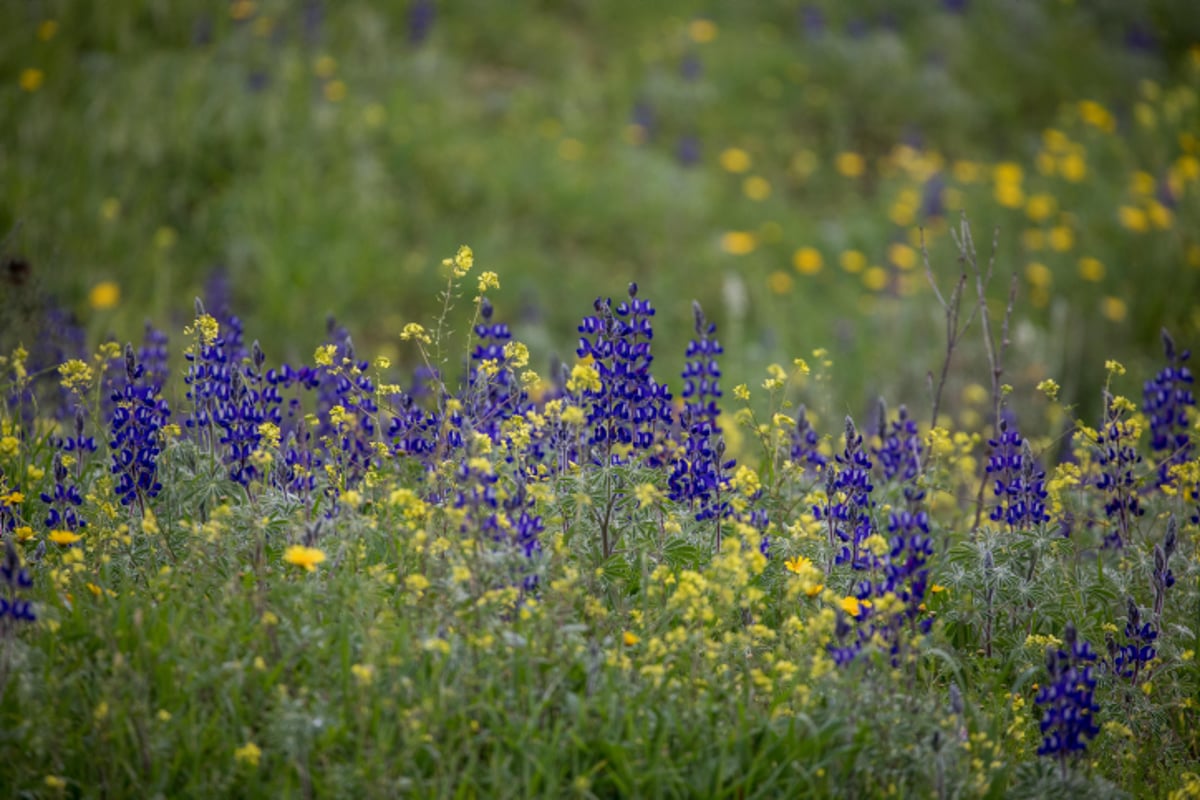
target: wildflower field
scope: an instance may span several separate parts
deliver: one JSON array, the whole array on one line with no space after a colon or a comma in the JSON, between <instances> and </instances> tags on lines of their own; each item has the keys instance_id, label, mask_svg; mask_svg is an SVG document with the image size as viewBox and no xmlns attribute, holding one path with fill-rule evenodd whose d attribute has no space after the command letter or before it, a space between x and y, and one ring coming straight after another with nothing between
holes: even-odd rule
<instances>
[{"instance_id":1,"label":"wildflower field","mask_svg":"<svg viewBox=\"0 0 1200 800\"><path fill-rule=\"evenodd\" d=\"M945 2L577 3L137 2L5 4L0 18L0 300L0 795L18 797L1200 797L1200 422L1189 350L1200 336L1200 24L1187 3Z\"/></svg>"}]
</instances>

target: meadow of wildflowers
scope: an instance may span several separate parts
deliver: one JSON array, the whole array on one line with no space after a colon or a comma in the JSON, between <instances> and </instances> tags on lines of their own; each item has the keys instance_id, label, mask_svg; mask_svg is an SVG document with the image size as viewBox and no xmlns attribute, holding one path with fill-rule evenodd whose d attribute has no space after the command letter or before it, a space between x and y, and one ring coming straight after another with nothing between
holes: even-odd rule
<instances>
[{"instance_id":1,"label":"meadow of wildflowers","mask_svg":"<svg viewBox=\"0 0 1200 800\"><path fill-rule=\"evenodd\" d=\"M103 14L73 3L0 7L0 109L17 122L0 133L0 784L16 797L165 796L1200 797L1200 423L1190 349L1199 338L1200 30L1171 0L1111 9L1067 3L762 3L700 12L684 2L571 4L535 10L508 4L259 2L159 6L115 2Z\"/></svg>"},{"instance_id":2,"label":"meadow of wildflowers","mask_svg":"<svg viewBox=\"0 0 1200 800\"><path fill-rule=\"evenodd\" d=\"M1004 383L990 397L1000 416L974 430L879 402L874 420L839 419L821 381L833 363L820 347L725 393L718 330L697 302L683 371L671 377L657 368L656 306L633 284L620 299L599 298L579 321L576 356L540 374L503 317L501 282L465 245L443 261L440 313L396 332L421 368L402 373L386 357L360 358L348 332L334 322L304 364L274 362L235 316L199 299L180 339L149 327L142 346L110 344L37 372L21 345L1 358L0 530L5 550L0 601L0 779L27 795L369 795L998 796L1193 796L1200 790L1196 654L1200 528L1200 432L1188 352L1163 331L1163 367L1140 388L1122 364L1109 362L1105 414L1092 425L1053 399L1058 387L1045 382L1042 415L1018 419ZM460 332L446 324L456 306L470 308L472 323ZM159 371L174 346L183 349L182 372ZM985 341L1003 379L1002 351Z\"/></svg>"}]
</instances>

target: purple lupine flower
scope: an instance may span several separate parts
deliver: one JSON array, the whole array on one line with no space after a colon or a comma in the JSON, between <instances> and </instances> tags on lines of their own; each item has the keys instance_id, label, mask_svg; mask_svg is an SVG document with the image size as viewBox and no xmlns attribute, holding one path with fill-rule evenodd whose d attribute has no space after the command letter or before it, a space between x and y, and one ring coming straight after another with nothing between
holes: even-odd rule
<instances>
[{"instance_id":1,"label":"purple lupine flower","mask_svg":"<svg viewBox=\"0 0 1200 800\"><path fill-rule=\"evenodd\" d=\"M798 12L800 24L805 35L812 39L820 38L825 33L826 23L824 13L820 7L813 5L806 5Z\"/></svg>"},{"instance_id":2,"label":"purple lupine flower","mask_svg":"<svg viewBox=\"0 0 1200 800\"><path fill-rule=\"evenodd\" d=\"M931 220L944 216L945 208L943 197L946 187L946 182L942 172L936 172L926 180L922 189L921 212L924 219Z\"/></svg>"},{"instance_id":3,"label":"purple lupine flower","mask_svg":"<svg viewBox=\"0 0 1200 800\"><path fill-rule=\"evenodd\" d=\"M647 453L659 439L661 432L671 421L670 394L666 385L657 383L650 372L653 308L649 302L638 298L636 283L630 283L629 300L621 302L614 311L610 300L597 299L594 305L597 315L584 318L579 327L580 336L577 354L580 358L591 357L600 376L600 389L584 391L591 434L590 444L602 455L605 463L620 463L630 457L613 451L619 446Z\"/></svg>"},{"instance_id":4,"label":"purple lupine flower","mask_svg":"<svg viewBox=\"0 0 1200 800\"><path fill-rule=\"evenodd\" d=\"M815 518L827 522L830 548L836 552L835 564L849 563L855 571L876 567L876 559L861 545L872 533L873 525L870 514L874 503L870 496L873 486L870 480L872 462L863 448L863 437L857 432L853 420L847 415L845 430L846 443L843 453L835 456L836 466L826 470L826 503L813 506Z\"/></svg>"},{"instance_id":5,"label":"purple lupine flower","mask_svg":"<svg viewBox=\"0 0 1200 800\"><path fill-rule=\"evenodd\" d=\"M124 388L115 399L117 404L111 422L112 438L109 443L112 456L111 471L118 479L115 491L124 506L136 501L141 508L161 491L162 485L157 479L157 463L161 450L159 442L161 431L171 413L165 400L160 397L149 383L143 368L137 362L132 346L127 345L125 350L126 382Z\"/></svg>"},{"instance_id":6,"label":"purple lupine flower","mask_svg":"<svg viewBox=\"0 0 1200 800\"><path fill-rule=\"evenodd\" d=\"M34 622L37 618L31 601L21 596L24 591L32 588L33 582L31 575L22 565L19 555L11 538L5 538L4 560L0 564L0 632L4 632L8 618L16 622Z\"/></svg>"},{"instance_id":7,"label":"purple lupine flower","mask_svg":"<svg viewBox=\"0 0 1200 800\"><path fill-rule=\"evenodd\" d=\"M401 393L391 397L390 420L386 434L386 438L391 444L392 453L397 456L412 457L423 463L427 467L432 467L431 458L436 448L440 425L439 416L420 407L411 395Z\"/></svg>"},{"instance_id":8,"label":"purple lupine flower","mask_svg":"<svg viewBox=\"0 0 1200 800\"><path fill-rule=\"evenodd\" d=\"M44 524L48 530L63 529L61 530L75 531L86 527L86 523L77 511L83 502L78 487L69 478L69 472L63 463L61 451L54 456L53 471L55 483L51 492L42 492L41 500L48 505L48 512Z\"/></svg>"},{"instance_id":9,"label":"purple lupine flower","mask_svg":"<svg viewBox=\"0 0 1200 800\"><path fill-rule=\"evenodd\" d=\"M42 493L41 498L48 506L48 512L44 523L47 530L56 530L77 531L86 527L86 522L79 512L83 499L76 482L72 477L63 462L62 451L54 453L52 469L55 483L51 491Z\"/></svg>"},{"instance_id":10,"label":"purple lupine flower","mask_svg":"<svg viewBox=\"0 0 1200 800\"><path fill-rule=\"evenodd\" d=\"M1170 468L1190 460L1192 448L1188 427L1188 410L1197 404L1191 387L1195 378L1185 363L1190 357L1190 350L1177 352L1174 341L1165 327L1161 333L1167 364L1152 380L1144 382L1143 410L1149 419L1151 435L1151 447L1155 454L1162 454L1159 464L1159 486L1171 483Z\"/></svg>"},{"instance_id":11,"label":"purple lupine flower","mask_svg":"<svg viewBox=\"0 0 1200 800\"><path fill-rule=\"evenodd\" d=\"M433 0L413 0L409 8L408 21L408 34L409 42L414 45L420 45L427 39L434 23L436 15L436 7Z\"/></svg>"},{"instance_id":12,"label":"purple lupine flower","mask_svg":"<svg viewBox=\"0 0 1200 800\"><path fill-rule=\"evenodd\" d=\"M50 304L45 311L40 330L29 347L28 366L30 374L43 374L47 382L53 380L54 368L71 359L87 360L86 332L74 313L55 304ZM53 389L38 391L35 386L30 386L31 400L35 391L44 410L49 410L52 417L60 421L69 419L75 406L75 399L71 392L59 382L55 381Z\"/></svg>"},{"instance_id":13,"label":"purple lupine flower","mask_svg":"<svg viewBox=\"0 0 1200 800\"><path fill-rule=\"evenodd\" d=\"M1155 627L1160 624L1165 601L1166 591L1174 585L1176 579L1170 567L1170 560L1176 548L1178 539L1178 525L1175 517L1172 513L1168 519L1166 534L1162 543L1156 544L1154 548L1154 568L1152 574L1152 581L1155 591L1155 596L1153 616Z\"/></svg>"},{"instance_id":14,"label":"purple lupine flower","mask_svg":"<svg viewBox=\"0 0 1200 800\"><path fill-rule=\"evenodd\" d=\"M991 520L1004 523L1014 530L1024 530L1050 520L1045 503L1048 493L1045 487L1045 472L1034 457L1028 444L1014 427L1010 430L1006 419L999 422L999 437L988 440L992 451L986 466L986 473L993 478L993 493L997 501L990 514Z\"/></svg>"},{"instance_id":15,"label":"purple lupine flower","mask_svg":"<svg viewBox=\"0 0 1200 800\"><path fill-rule=\"evenodd\" d=\"M325 17L323 1L319 0L307 0L304 5L302 24L304 39L310 45L316 44L320 40Z\"/></svg>"},{"instance_id":16,"label":"purple lupine flower","mask_svg":"<svg viewBox=\"0 0 1200 800\"><path fill-rule=\"evenodd\" d=\"M886 407L881 398L880 403L879 434L882 446L872 449L885 481L896 479L902 482L913 482L920 471L922 448L916 422L909 415L905 406L900 406L897 419L890 423L886 422Z\"/></svg>"},{"instance_id":17,"label":"purple lupine flower","mask_svg":"<svg viewBox=\"0 0 1200 800\"><path fill-rule=\"evenodd\" d=\"M511 368L506 365L507 359L505 348L512 338L508 324L491 321L495 310L485 296L480 302L481 321L473 327L477 341L471 352L466 395L463 399L470 423L475 430L486 433L494 440L499 440L501 426L504 421L525 410L527 396L516 380ZM497 368L490 376L478 369L485 361L490 362Z\"/></svg>"},{"instance_id":18,"label":"purple lupine flower","mask_svg":"<svg viewBox=\"0 0 1200 800\"><path fill-rule=\"evenodd\" d=\"M673 501L688 504L694 511L698 521L727 515L729 508L728 503L719 501L720 494L728 488L728 474L735 462L723 460L724 446L717 423L719 412L718 400L722 395L719 384L721 374L717 359L724 351L715 335L716 325L706 320L699 303L693 302L695 337L688 344L685 355L686 363L682 375L684 382L680 398L685 402L679 421L684 453L673 461L668 481L668 495Z\"/></svg>"},{"instance_id":19,"label":"purple lupine flower","mask_svg":"<svg viewBox=\"0 0 1200 800\"><path fill-rule=\"evenodd\" d=\"M229 365L230 357L218 328L218 334L210 337L205 331L198 331L195 346L184 354L189 363L183 379L187 388L185 396L191 405L191 412L185 419L185 425L202 448L211 453L216 451L217 440L215 415L220 407L229 402L234 371ZM196 299L196 317L199 322L208 316L202 302Z\"/></svg>"},{"instance_id":20,"label":"purple lupine flower","mask_svg":"<svg viewBox=\"0 0 1200 800\"><path fill-rule=\"evenodd\" d=\"M214 414L214 421L222 430L218 443L226 447L224 459L230 470L230 479L246 487L258 476L258 471L251 458L263 439L261 426L267 422L279 426L282 421L280 406L282 399L277 386L267 381L264 371L265 355L256 340L253 344L250 363L236 374L232 382L229 400L218 407Z\"/></svg>"},{"instance_id":21,"label":"purple lupine flower","mask_svg":"<svg viewBox=\"0 0 1200 800\"><path fill-rule=\"evenodd\" d=\"M889 514L890 550L880 563L884 576L879 582L864 578L854 585L852 593L859 601L869 601L891 594L901 602L900 607L885 614L876 611L873 605L862 602L853 626L845 620L846 630L828 648L837 665L844 665L854 660L868 642L878 640L887 646L892 666L900 666L905 634L928 633L932 625L932 617L924 616L924 604L929 586L928 559L934 555L928 517L925 511L905 511Z\"/></svg>"},{"instance_id":22,"label":"purple lupine flower","mask_svg":"<svg viewBox=\"0 0 1200 800\"><path fill-rule=\"evenodd\" d=\"M143 366L150 382L160 392L165 385L170 375L169 362L169 339L166 333L154 327L151 322L146 321L144 331L143 342L137 353L138 362Z\"/></svg>"},{"instance_id":23,"label":"purple lupine flower","mask_svg":"<svg viewBox=\"0 0 1200 800\"><path fill-rule=\"evenodd\" d=\"M1096 487L1105 494L1105 514L1116 526L1105 536L1105 547L1120 548L1128 541L1133 520L1145 513L1140 503L1134 468L1143 461L1135 446L1133 423L1120 420L1120 410L1114 406L1113 398L1109 395L1105 419L1097 440L1097 461L1101 469L1101 474L1096 483Z\"/></svg>"},{"instance_id":24,"label":"purple lupine flower","mask_svg":"<svg viewBox=\"0 0 1200 800\"><path fill-rule=\"evenodd\" d=\"M682 166L689 167L699 163L701 159L701 145L698 137L693 134L685 134L679 138L676 148L676 155L677 159Z\"/></svg>"},{"instance_id":25,"label":"purple lupine flower","mask_svg":"<svg viewBox=\"0 0 1200 800\"><path fill-rule=\"evenodd\" d=\"M791 435L790 457L793 462L803 468L806 473L818 472L826 466L828 460L819 450L820 438L807 416L806 406L802 404L797 408L795 423Z\"/></svg>"},{"instance_id":26,"label":"purple lupine flower","mask_svg":"<svg viewBox=\"0 0 1200 800\"><path fill-rule=\"evenodd\" d=\"M1124 630L1124 643L1119 645L1109 635L1106 639L1114 673L1128 680L1135 686L1142 669L1154 659L1158 652L1152 643L1157 639L1158 633L1149 621L1142 622L1141 613L1133 597L1128 597L1127 602L1127 623Z\"/></svg>"},{"instance_id":27,"label":"purple lupine flower","mask_svg":"<svg viewBox=\"0 0 1200 800\"><path fill-rule=\"evenodd\" d=\"M1044 739L1037 754L1058 757L1065 772L1067 758L1085 751L1088 742L1101 730L1094 717L1100 706L1094 701L1094 692L1097 682L1092 664L1096 661L1096 654L1088 642L1079 640L1074 626L1068 623L1064 632L1065 649L1048 647L1046 665L1050 680L1039 689L1034 702L1046 709L1039 725Z\"/></svg>"}]
</instances>

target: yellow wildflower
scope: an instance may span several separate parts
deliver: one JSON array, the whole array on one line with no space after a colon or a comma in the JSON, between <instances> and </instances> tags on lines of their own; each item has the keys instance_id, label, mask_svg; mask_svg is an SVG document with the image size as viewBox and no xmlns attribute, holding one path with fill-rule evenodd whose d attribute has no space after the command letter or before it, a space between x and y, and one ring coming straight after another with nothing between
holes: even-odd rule
<instances>
[{"instance_id":1,"label":"yellow wildflower","mask_svg":"<svg viewBox=\"0 0 1200 800\"><path fill-rule=\"evenodd\" d=\"M248 742L234 751L234 758L237 763L255 767L259 765L262 753L261 749L254 742Z\"/></svg>"},{"instance_id":2,"label":"yellow wildflower","mask_svg":"<svg viewBox=\"0 0 1200 800\"><path fill-rule=\"evenodd\" d=\"M725 252L732 255L744 255L753 252L757 247L757 238L755 234L747 231L728 231L722 235L720 242L721 249Z\"/></svg>"},{"instance_id":3,"label":"yellow wildflower","mask_svg":"<svg viewBox=\"0 0 1200 800\"><path fill-rule=\"evenodd\" d=\"M54 530L49 533L48 538L52 543L62 546L70 546L82 541L82 536L70 530Z\"/></svg>"},{"instance_id":4,"label":"yellow wildflower","mask_svg":"<svg viewBox=\"0 0 1200 800\"><path fill-rule=\"evenodd\" d=\"M21 89L29 93L36 92L43 85L45 76L44 72L40 69L36 68L26 68L21 71L19 78L19 84Z\"/></svg>"},{"instance_id":5,"label":"yellow wildflower","mask_svg":"<svg viewBox=\"0 0 1200 800\"><path fill-rule=\"evenodd\" d=\"M92 382L93 372L90 366L82 360L72 359L65 362L58 367L58 372L62 378L62 385L70 391L83 391Z\"/></svg>"},{"instance_id":6,"label":"yellow wildflower","mask_svg":"<svg viewBox=\"0 0 1200 800\"><path fill-rule=\"evenodd\" d=\"M572 392L583 391L599 392L602 388L599 373L596 368L589 363L579 362L572 367L571 376L567 382L567 389Z\"/></svg>"},{"instance_id":7,"label":"yellow wildflower","mask_svg":"<svg viewBox=\"0 0 1200 800\"><path fill-rule=\"evenodd\" d=\"M694 42L701 44L712 42L717 37L718 29L716 24L711 20L704 18L698 18L691 21L689 25L689 35Z\"/></svg>"},{"instance_id":8,"label":"yellow wildflower","mask_svg":"<svg viewBox=\"0 0 1200 800\"><path fill-rule=\"evenodd\" d=\"M89 293L89 305L96 310L108 310L117 306L120 299L120 288L114 281L104 281L93 286Z\"/></svg>"},{"instance_id":9,"label":"yellow wildflower","mask_svg":"<svg viewBox=\"0 0 1200 800\"><path fill-rule=\"evenodd\" d=\"M796 250L793 256L793 264L796 270L802 274L807 275L812 275L816 274L822 270L824 265L822 255L819 250L810 246L806 246Z\"/></svg>"},{"instance_id":10,"label":"yellow wildflower","mask_svg":"<svg viewBox=\"0 0 1200 800\"><path fill-rule=\"evenodd\" d=\"M526 366L529 360L529 352L527 347L524 343L517 341L511 341L504 346L504 353L506 360L508 366L514 369L520 369Z\"/></svg>"},{"instance_id":11,"label":"yellow wildflower","mask_svg":"<svg viewBox=\"0 0 1200 800\"><path fill-rule=\"evenodd\" d=\"M751 159L748 153L744 150L740 148L727 148L720 154L719 159L720 166L725 170L732 173L741 173L747 171L751 165Z\"/></svg>"},{"instance_id":12,"label":"yellow wildflower","mask_svg":"<svg viewBox=\"0 0 1200 800\"><path fill-rule=\"evenodd\" d=\"M326 560L326 554L317 548L300 545L292 545L284 552L283 560L287 563L301 567L307 571L312 572L316 570L316 566Z\"/></svg>"},{"instance_id":13,"label":"yellow wildflower","mask_svg":"<svg viewBox=\"0 0 1200 800\"><path fill-rule=\"evenodd\" d=\"M500 285L498 275L492 271L485 271L480 274L478 282L478 290L481 294L485 292L489 289L493 289L500 290Z\"/></svg>"},{"instance_id":14,"label":"yellow wildflower","mask_svg":"<svg viewBox=\"0 0 1200 800\"><path fill-rule=\"evenodd\" d=\"M358 663L351 665L351 672L358 684L363 687L370 686L374 679L375 670L372 665Z\"/></svg>"},{"instance_id":15,"label":"yellow wildflower","mask_svg":"<svg viewBox=\"0 0 1200 800\"><path fill-rule=\"evenodd\" d=\"M432 338L426 331L424 327L418 323L407 323L399 335L402 341L415 340L421 343L428 344L432 342Z\"/></svg>"},{"instance_id":16,"label":"yellow wildflower","mask_svg":"<svg viewBox=\"0 0 1200 800\"><path fill-rule=\"evenodd\" d=\"M853 152L840 152L835 159L835 166L839 173L845 177L850 178L856 178L861 176L865 171L866 164L864 158L860 154Z\"/></svg>"}]
</instances>

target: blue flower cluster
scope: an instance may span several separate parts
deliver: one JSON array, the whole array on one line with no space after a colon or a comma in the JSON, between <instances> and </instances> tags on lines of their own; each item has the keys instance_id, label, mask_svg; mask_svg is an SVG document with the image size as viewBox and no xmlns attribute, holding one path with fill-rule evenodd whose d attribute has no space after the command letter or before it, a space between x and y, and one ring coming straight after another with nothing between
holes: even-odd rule
<instances>
[{"instance_id":1,"label":"blue flower cluster","mask_svg":"<svg viewBox=\"0 0 1200 800\"><path fill-rule=\"evenodd\" d=\"M52 469L55 483L51 492L42 492L41 500L48 505L48 512L44 523L48 530L78 531L86 527L86 522L79 513L83 500L76 483L72 480L69 472L64 464L62 451L54 453Z\"/></svg>"},{"instance_id":2,"label":"blue flower cluster","mask_svg":"<svg viewBox=\"0 0 1200 800\"><path fill-rule=\"evenodd\" d=\"M885 481L897 479L903 482L914 481L920 470L923 449L919 438L917 424L909 415L905 406L900 406L897 419L890 423L886 422L886 409L881 400L880 407L879 434L881 441L881 445L873 450Z\"/></svg>"},{"instance_id":3,"label":"blue flower cluster","mask_svg":"<svg viewBox=\"0 0 1200 800\"><path fill-rule=\"evenodd\" d=\"M725 447L717 422L719 411L718 401L722 394L718 384L721 374L717 359L724 351L715 336L716 324L707 321L699 304L693 303L693 312L695 336L687 346L681 398L685 403L680 415L681 454L672 461L668 482L668 495L673 501L688 504L698 521L727 516L730 504L720 500L721 494L728 489L729 472L736 462L723 459Z\"/></svg>"},{"instance_id":4,"label":"blue flower cluster","mask_svg":"<svg viewBox=\"0 0 1200 800\"><path fill-rule=\"evenodd\" d=\"M1178 352L1170 334L1164 329L1161 333L1167 365L1151 380L1145 382L1143 392L1143 410L1149 419L1151 435L1151 448L1155 453L1165 453L1159 464L1159 485L1171 482L1169 473L1171 466L1189 461L1192 446L1188 428L1188 410L1197 404L1191 387L1195 378L1185 363L1190 357L1190 350Z\"/></svg>"},{"instance_id":5,"label":"blue flower cluster","mask_svg":"<svg viewBox=\"0 0 1200 800\"><path fill-rule=\"evenodd\" d=\"M905 511L890 513L888 528L890 549L881 562L883 578L877 581L862 579L855 584L853 595L861 604L854 624L844 617L835 631L836 641L827 649L837 665L847 665L858 656L866 643L876 638L887 646L892 666L900 666L903 649L909 636L928 633L934 619L926 613L925 602L930 583L928 563L934 552L927 513L923 511ZM876 601L891 595L899 602L898 607L888 603L885 611L876 611Z\"/></svg>"},{"instance_id":6,"label":"blue flower cluster","mask_svg":"<svg viewBox=\"0 0 1200 800\"><path fill-rule=\"evenodd\" d=\"M1105 513L1115 526L1105 536L1105 547L1121 548L1129 538L1133 520L1143 515L1134 469L1142 462L1142 457L1136 451L1132 425L1120 419L1120 413L1113 405L1112 398L1108 398L1108 409L1104 423L1097 440L1097 462L1102 470L1095 486L1106 495Z\"/></svg>"},{"instance_id":7,"label":"blue flower cluster","mask_svg":"<svg viewBox=\"0 0 1200 800\"><path fill-rule=\"evenodd\" d=\"M20 593L31 588L33 584L32 576L22 566L18 552L11 538L6 538L4 559L0 566L0 631L9 619L19 622L32 622L37 620L31 601L20 596Z\"/></svg>"},{"instance_id":8,"label":"blue flower cluster","mask_svg":"<svg viewBox=\"0 0 1200 800\"><path fill-rule=\"evenodd\" d=\"M1127 621L1124 631L1124 644L1118 645L1109 638L1109 648L1115 674L1129 680L1131 684L1136 684L1142 669L1154 659L1157 653L1153 643L1157 639L1158 633L1149 621L1142 622L1140 610L1132 597L1127 599L1128 606Z\"/></svg>"},{"instance_id":9,"label":"blue flower cluster","mask_svg":"<svg viewBox=\"0 0 1200 800\"><path fill-rule=\"evenodd\" d=\"M871 513L874 503L870 495L874 488L870 477L872 462L863 447L863 437L857 431L852 419L847 415L845 427L845 446L843 452L835 456L836 466L826 471L826 502L813 507L815 518L827 522L830 547L837 552L835 560L837 564L849 563L856 570L870 569L876 566L876 559L861 546L873 531Z\"/></svg>"},{"instance_id":10,"label":"blue flower cluster","mask_svg":"<svg viewBox=\"0 0 1200 800\"><path fill-rule=\"evenodd\" d=\"M1161 618L1166 596L1166 591L1174 585L1176 581L1174 574L1170 567L1170 560L1176 548L1178 539L1178 525L1175 515L1171 514L1168 520L1167 529L1163 542L1155 544L1153 553L1154 565L1152 576L1152 581L1155 591L1154 616L1156 624Z\"/></svg>"},{"instance_id":11,"label":"blue flower cluster","mask_svg":"<svg viewBox=\"0 0 1200 800\"><path fill-rule=\"evenodd\" d=\"M159 393L165 385L170 374L169 363L169 339L166 333L155 328L151 323L146 322L142 344L137 353L138 362L143 366L146 372L148 381Z\"/></svg>"},{"instance_id":12,"label":"blue flower cluster","mask_svg":"<svg viewBox=\"0 0 1200 800\"><path fill-rule=\"evenodd\" d=\"M216 450L215 415L219 406L229 402L234 371L230 367L230 359L225 340L220 334L207 338L204 331L198 331L196 344L184 355L188 365L184 378L186 389L185 396L192 406L185 420L185 426L202 446L211 452ZM197 324L207 316L202 302L197 298L196 303Z\"/></svg>"},{"instance_id":13,"label":"blue flower cluster","mask_svg":"<svg viewBox=\"0 0 1200 800\"><path fill-rule=\"evenodd\" d=\"M492 321L494 307L484 296L480 301L480 322L473 327L476 341L470 356L471 365L466 396L466 412L471 418L474 429L487 434L494 440L499 440L501 426L504 421L525 410L527 398L509 364L505 348L512 338L509 326L505 323ZM480 368L487 362L490 368L485 371Z\"/></svg>"},{"instance_id":14,"label":"blue flower cluster","mask_svg":"<svg viewBox=\"0 0 1200 800\"><path fill-rule=\"evenodd\" d=\"M109 443L112 459L111 472L119 478L115 490L122 504L128 505L136 500L140 506L160 492L163 486L157 479L157 464L161 449L160 434L171 413L168 405L149 381L142 366L138 364L132 347L127 345L125 352L126 383L122 391L113 396L116 406L111 422L111 439Z\"/></svg>"},{"instance_id":15,"label":"blue flower cluster","mask_svg":"<svg viewBox=\"0 0 1200 800\"><path fill-rule=\"evenodd\" d=\"M803 468L806 473L817 472L823 469L826 465L828 460L819 450L820 438L808 417L806 407L802 403L797 409L794 426L791 435L790 457L794 464Z\"/></svg>"},{"instance_id":16,"label":"blue flower cluster","mask_svg":"<svg viewBox=\"0 0 1200 800\"><path fill-rule=\"evenodd\" d=\"M1034 701L1045 709L1040 725L1043 741L1038 750L1038 755L1055 756L1064 762L1070 756L1085 751L1088 741L1094 738L1101 730L1094 717L1100 708L1093 698L1097 682L1093 665L1097 657L1089 643L1078 639L1075 627L1068 622L1063 635L1065 649L1052 647L1047 650L1046 668L1050 679L1038 691Z\"/></svg>"},{"instance_id":17,"label":"blue flower cluster","mask_svg":"<svg viewBox=\"0 0 1200 800\"><path fill-rule=\"evenodd\" d=\"M992 451L986 466L986 473L993 478L993 492L998 501L990 513L991 520L1006 523L1012 530L1022 530L1045 523L1051 519L1045 504L1048 493L1045 487L1045 473L1034 457L1028 444L1015 428L1010 429L1006 420L999 422L999 437L988 440Z\"/></svg>"},{"instance_id":18,"label":"blue flower cluster","mask_svg":"<svg viewBox=\"0 0 1200 800\"><path fill-rule=\"evenodd\" d=\"M591 431L590 443L608 463L619 463L624 459L613 449L619 444L641 451L649 451L659 435L671 422L671 396L666 385L657 383L650 371L653 332L651 319L656 312L648 301L637 298L638 286L634 283L629 286L629 300L620 303L613 309L611 300L597 299L594 305L595 315L584 318L578 328L581 335L576 353L581 358L591 358L600 376L600 389L586 389L584 394L589 406L587 421Z\"/></svg>"}]
</instances>

